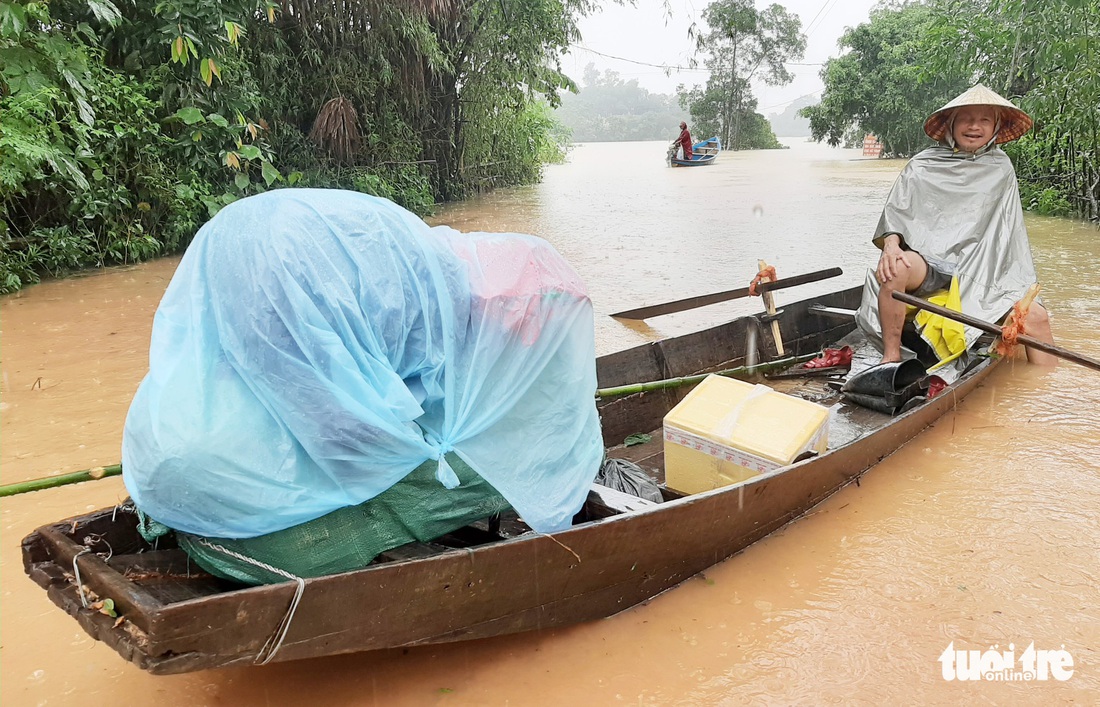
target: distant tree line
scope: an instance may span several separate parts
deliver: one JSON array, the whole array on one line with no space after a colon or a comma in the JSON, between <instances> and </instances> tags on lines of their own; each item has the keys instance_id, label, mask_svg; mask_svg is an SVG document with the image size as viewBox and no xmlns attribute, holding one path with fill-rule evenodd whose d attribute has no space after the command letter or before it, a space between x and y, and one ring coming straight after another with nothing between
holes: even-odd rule
<instances>
[{"instance_id":1,"label":"distant tree line","mask_svg":"<svg viewBox=\"0 0 1100 707\"><path fill-rule=\"evenodd\" d=\"M692 135L699 141L713 136L726 137L722 145L728 149L762 149L782 147L764 117L755 112L755 99L746 98L742 108L726 117L736 116L737 120L722 120L716 102L702 89L685 90L681 85L677 96L653 93L641 87L635 79L625 81L614 71L598 72L590 63L585 69L581 87L576 94L565 94L554 116L570 133L574 142L605 142L659 140L671 141L678 136L680 121L688 122ZM690 110L679 106L690 104Z\"/></svg>"},{"instance_id":2,"label":"distant tree line","mask_svg":"<svg viewBox=\"0 0 1100 707\"><path fill-rule=\"evenodd\" d=\"M652 93L639 85L637 79L623 80L617 72L609 71L599 73L591 63L585 67L577 93L564 93L560 106L555 112L555 118L571 131L572 140L576 142L607 142L622 141L673 140L679 133L678 123L690 117L678 105L677 99L671 95Z\"/></svg>"},{"instance_id":3,"label":"distant tree line","mask_svg":"<svg viewBox=\"0 0 1100 707\"><path fill-rule=\"evenodd\" d=\"M839 45L848 52L827 62L821 73L826 85L819 105L802 110L811 122L813 137L837 145L853 135L875 133L884 144L886 155L908 156L930 144L922 129L924 118L975 82L985 83L1027 111L1035 121L1033 131L1005 147L1017 169L1024 207L1051 215L1075 215L1100 222L1100 2L1035 3L1024 0L929 0L925 2L888 2L873 11L868 22L846 31Z\"/></svg>"},{"instance_id":4,"label":"distant tree line","mask_svg":"<svg viewBox=\"0 0 1100 707\"><path fill-rule=\"evenodd\" d=\"M809 137L811 133L809 120L800 114L801 109L813 105L817 105L818 99L812 95L808 95L799 98L787 105L781 113L768 115L768 120L776 136L781 137Z\"/></svg>"},{"instance_id":5,"label":"distant tree line","mask_svg":"<svg viewBox=\"0 0 1100 707\"><path fill-rule=\"evenodd\" d=\"M590 64L586 70L584 84L576 98L565 97L558 117L572 130L575 140L623 140L675 138L677 123L686 117L695 138L719 137L725 150L782 148L767 120L761 115L751 85L754 80L778 87L794 80L785 63L802 59L806 41L799 18L776 3L758 11L753 0L715 0L702 11L703 25L692 33L696 40L696 55L709 72L705 85L688 88L679 85L675 101L682 110L676 111L670 99L641 89L635 81L625 82L611 71L601 78Z\"/></svg>"}]
</instances>

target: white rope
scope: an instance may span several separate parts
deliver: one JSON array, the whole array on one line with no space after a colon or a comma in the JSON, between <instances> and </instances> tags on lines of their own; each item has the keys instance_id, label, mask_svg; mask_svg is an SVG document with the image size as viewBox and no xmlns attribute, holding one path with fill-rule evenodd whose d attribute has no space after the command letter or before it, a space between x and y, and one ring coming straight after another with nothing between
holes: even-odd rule
<instances>
[{"instance_id":1,"label":"white rope","mask_svg":"<svg viewBox=\"0 0 1100 707\"><path fill-rule=\"evenodd\" d=\"M89 608L89 604L83 590L83 585L77 560L82 555L91 552L90 548L85 548L73 556L73 571L75 578L78 594L85 609Z\"/></svg>"},{"instance_id":2,"label":"white rope","mask_svg":"<svg viewBox=\"0 0 1100 707\"><path fill-rule=\"evenodd\" d=\"M113 548L107 540L101 535L96 533L92 533L85 537L82 544L90 551L89 545L101 543L108 547L108 552L107 557L103 558L106 563L113 557Z\"/></svg>"},{"instance_id":3,"label":"white rope","mask_svg":"<svg viewBox=\"0 0 1100 707\"><path fill-rule=\"evenodd\" d=\"M117 513L121 510L126 513L136 514L136 507L128 500L115 505L112 514L112 523L114 523L117 517Z\"/></svg>"},{"instance_id":4,"label":"white rope","mask_svg":"<svg viewBox=\"0 0 1100 707\"><path fill-rule=\"evenodd\" d=\"M202 545L254 566L296 582L297 589L291 601L286 614L273 633L261 648L254 661L257 665L264 665L271 661L281 647L290 627L292 620L305 589L305 580L284 570L248 557L207 540L199 538L197 542Z\"/></svg>"}]
</instances>

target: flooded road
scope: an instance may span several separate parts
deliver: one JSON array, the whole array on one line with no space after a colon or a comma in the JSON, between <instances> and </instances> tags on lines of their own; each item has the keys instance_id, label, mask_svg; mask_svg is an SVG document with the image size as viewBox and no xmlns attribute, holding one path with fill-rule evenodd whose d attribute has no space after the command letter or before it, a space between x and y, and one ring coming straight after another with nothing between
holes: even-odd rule
<instances>
[{"instance_id":1,"label":"flooded road","mask_svg":"<svg viewBox=\"0 0 1100 707\"><path fill-rule=\"evenodd\" d=\"M1005 366L935 426L802 519L649 603L611 618L566 629L450 645L164 677L147 676L89 637L22 573L18 541L38 525L121 501L126 491L117 477L0 500L0 612L0 702L6 705L190 704L195 705L379 705L960 704L1090 704L1100 692L1100 420L1100 374L1066 363L1049 372L1016 363ZM790 150L724 154L706 168L667 169L661 143L592 144L576 147L568 164L549 167L543 184L498 193L441 210L431 221L470 230L526 232L547 238L566 256L587 282L596 312L597 349L600 354L692 330L759 309L759 301L740 300L631 325L612 319L612 311L745 286L761 258L776 265L780 277L839 265L843 277L777 293L778 304L861 283L876 254L868 239L901 161L863 161L857 152L792 141ZM175 258L35 286L1 301L0 481L6 483L118 462L124 412L146 368L151 316L179 260ZM1100 358L1100 233L1085 223L1028 217L1032 246L1059 345ZM1067 651L1073 657L1073 677L993 682L946 681L938 659L946 649L1014 651L1018 658L1032 642L1035 649Z\"/></svg>"}]
</instances>

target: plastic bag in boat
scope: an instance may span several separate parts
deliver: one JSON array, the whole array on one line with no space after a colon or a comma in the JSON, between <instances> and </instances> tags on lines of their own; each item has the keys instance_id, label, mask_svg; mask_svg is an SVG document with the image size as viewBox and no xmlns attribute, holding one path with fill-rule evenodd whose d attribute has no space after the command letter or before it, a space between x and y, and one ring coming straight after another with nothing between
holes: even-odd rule
<instances>
[{"instance_id":1,"label":"plastic bag in boat","mask_svg":"<svg viewBox=\"0 0 1100 707\"><path fill-rule=\"evenodd\" d=\"M638 465L625 459L609 458L603 463L595 480L598 484L647 500L660 503L664 500L659 487L653 479Z\"/></svg>"},{"instance_id":2,"label":"plastic bag in boat","mask_svg":"<svg viewBox=\"0 0 1100 707\"><path fill-rule=\"evenodd\" d=\"M226 207L201 229L182 260L155 315L148 372L128 412L123 439L124 480L136 504L148 515L172 528L203 536L245 538L281 530L377 496L427 460L435 460L440 493L459 484L444 455L452 451L504 496L529 525L543 533L567 527L582 504L604 453L593 395L596 385L591 303L577 274L547 242L529 235L458 232L446 227L433 228L388 200L340 190L283 189L244 199Z\"/></svg>"}]
</instances>

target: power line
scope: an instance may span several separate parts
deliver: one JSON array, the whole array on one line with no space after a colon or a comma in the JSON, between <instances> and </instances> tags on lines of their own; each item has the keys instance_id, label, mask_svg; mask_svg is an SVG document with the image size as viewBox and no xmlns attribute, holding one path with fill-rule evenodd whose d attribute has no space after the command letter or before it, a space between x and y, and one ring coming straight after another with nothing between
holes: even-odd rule
<instances>
[{"instance_id":1,"label":"power line","mask_svg":"<svg viewBox=\"0 0 1100 707\"><path fill-rule=\"evenodd\" d=\"M827 16L835 6L838 0L827 0L814 18L807 27L806 31L807 39L811 36L815 30L820 28ZM815 27L815 22L817 23Z\"/></svg>"},{"instance_id":2,"label":"power line","mask_svg":"<svg viewBox=\"0 0 1100 707\"><path fill-rule=\"evenodd\" d=\"M785 106L801 99L814 96L818 92L814 91L803 95L774 105L755 109L760 112L761 112Z\"/></svg>"},{"instance_id":3,"label":"power line","mask_svg":"<svg viewBox=\"0 0 1100 707\"><path fill-rule=\"evenodd\" d=\"M643 66L658 68L664 70L670 70L703 72L710 73L710 69L695 67L688 67L676 65L656 64L603 53L580 44L571 43L571 47L607 58ZM782 62L786 65L793 66L822 66L823 64L817 63Z\"/></svg>"},{"instance_id":4,"label":"power line","mask_svg":"<svg viewBox=\"0 0 1100 707\"><path fill-rule=\"evenodd\" d=\"M664 70L672 70L709 72L709 69L694 67L687 67L675 65L671 65L655 64L612 55L601 52L579 44L572 44L569 46L607 58L622 61L629 63L663 69Z\"/></svg>"},{"instance_id":5,"label":"power line","mask_svg":"<svg viewBox=\"0 0 1100 707\"><path fill-rule=\"evenodd\" d=\"M571 47L592 53L603 57L638 65L662 69L666 71L673 69L685 71L709 72L709 70L695 67L685 67L673 65L660 65L608 54L594 50L579 44L571 43ZM785 106L807 97L814 96L816 92L811 92L784 102L756 109L761 112ZM807 63L783 62L791 66L822 66L822 63Z\"/></svg>"}]
</instances>

